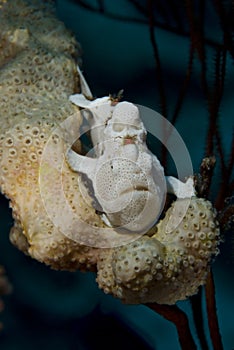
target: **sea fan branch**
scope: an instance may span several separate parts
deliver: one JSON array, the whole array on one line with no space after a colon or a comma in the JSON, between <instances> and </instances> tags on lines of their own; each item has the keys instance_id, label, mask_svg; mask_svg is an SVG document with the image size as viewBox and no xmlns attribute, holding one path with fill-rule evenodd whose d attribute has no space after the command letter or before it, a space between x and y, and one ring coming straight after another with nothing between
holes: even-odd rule
<instances>
[{"instance_id":1,"label":"sea fan branch","mask_svg":"<svg viewBox=\"0 0 234 350\"><path fill-rule=\"evenodd\" d=\"M210 271L207 278L206 286L205 291L206 289L206 301L208 320L209 327L210 333L211 338L214 350L222 350L223 348L222 340L220 332L218 323L216 307L215 294L215 288L213 276L212 271Z\"/></svg>"},{"instance_id":2,"label":"sea fan branch","mask_svg":"<svg viewBox=\"0 0 234 350\"><path fill-rule=\"evenodd\" d=\"M166 319L174 323L175 327L176 326L182 350L196 350L197 348L191 333L187 316L186 315L178 306L174 305L160 305L155 303L153 304L146 304L146 307L147 306L162 316Z\"/></svg>"},{"instance_id":3,"label":"sea fan branch","mask_svg":"<svg viewBox=\"0 0 234 350\"><path fill-rule=\"evenodd\" d=\"M193 317L197 333L200 343L202 350L209 350L209 349L205 333L204 328L204 320L202 306L202 291L200 288L199 291L196 295L192 296L190 300L193 312Z\"/></svg>"}]
</instances>

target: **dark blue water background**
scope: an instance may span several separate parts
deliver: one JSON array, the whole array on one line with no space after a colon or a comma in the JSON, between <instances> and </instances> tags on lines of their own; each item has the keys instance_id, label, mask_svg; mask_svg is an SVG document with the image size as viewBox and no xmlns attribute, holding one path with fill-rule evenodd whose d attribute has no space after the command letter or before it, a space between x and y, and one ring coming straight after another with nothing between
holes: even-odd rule
<instances>
[{"instance_id":1,"label":"dark blue water background","mask_svg":"<svg viewBox=\"0 0 234 350\"><path fill-rule=\"evenodd\" d=\"M2 197L0 214L1 226L0 244L1 248L1 262L5 267L14 288L13 294L5 299L6 305L2 317L5 327L0 336L0 350L71 350L80 349L84 350L109 349L145 350L150 349L169 350L180 350L175 326L145 307L124 305L119 301L98 290L93 273L71 273L54 271L24 255L11 245L8 240L8 233L12 224L11 214L6 200ZM129 101L147 106L160 112L160 106L154 57L148 27L140 24L115 20L83 9L73 3L60 0L57 3L59 16L76 35L83 48L83 71L95 96L102 96L124 89L124 99ZM191 84L176 126L189 151L196 171L204 154L204 146L207 127L207 107L202 95L199 83L199 65L194 70ZM234 270L233 260L234 256L234 247L229 234L221 248L221 254L213 265L215 282L219 323L225 350L234 349L234 290L233 286ZM156 34L163 68L169 109L173 109L188 59L189 39L158 29ZM219 123L226 149L229 150L232 134L234 105L233 90L233 63L229 58L225 95L222 103ZM127 6L126 1L106 1L111 12L138 17L131 6ZM206 24L211 37L218 38L222 35L211 12ZM192 332L196 339L189 301L177 303L189 316ZM212 52L208 50L208 68L213 65ZM217 173L214 187L219 186ZM205 327L208 335L207 321L205 317Z\"/></svg>"}]
</instances>

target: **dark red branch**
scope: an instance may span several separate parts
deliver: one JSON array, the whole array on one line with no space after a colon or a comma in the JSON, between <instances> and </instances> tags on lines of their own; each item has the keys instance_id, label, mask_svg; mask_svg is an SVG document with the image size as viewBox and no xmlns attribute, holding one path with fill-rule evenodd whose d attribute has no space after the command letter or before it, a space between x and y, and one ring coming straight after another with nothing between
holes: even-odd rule
<instances>
[{"instance_id":1,"label":"dark red branch","mask_svg":"<svg viewBox=\"0 0 234 350\"><path fill-rule=\"evenodd\" d=\"M193 45L190 45L189 58L188 62L188 66L186 72L185 78L180 91L175 109L171 122L174 126L176 122L179 115L180 110L181 110L185 95L188 89L189 83L190 82L193 68L194 54L194 49Z\"/></svg>"},{"instance_id":2,"label":"dark red branch","mask_svg":"<svg viewBox=\"0 0 234 350\"><path fill-rule=\"evenodd\" d=\"M163 75L161 62L157 43L154 24L154 11L153 0L148 0L148 12L149 26L150 38L153 49L156 65L156 75L157 73L156 79L158 82L159 91L160 97L161 111L164 117L167 118L167 107L165 89L163 79Z\"/></svg>"},{"instance_id":3,"label":"dark red branch","mask_svg":"<svg viewBox=\"0 0 234 350\"><path fill-rule=\"evenodd\" d=\"M211 338L214 350L222 350L223 346L221 336L219 329L217 314L216 304L215 297L215 288L213 276L212 271L210 271L208 275L205 289L206 293L206 305L207 309L208 321L210 333Z\"/></svg>"},{"instance_id":4,"label":"dark red branch","mask_svg":"<svg viewBox=\"0 0 234 350\"><path fill-rule=\"evenodd\" d=\"M202 350L209 350L209 349L204 328L204 320L202 306L202 289L199 289L199 292L195 295L193 295L190 299L191 304L193 313L194 324L195 324L197 334L201 347Z\"/></svg>"},{"instance_id":5,"label":"dark red branch","mask_svg":"<svg viewBox=\"0 0 234 350\"><path fill-rule=\"evenodd\" d=\"M211 184L215 165L216 161L215 157L207 157L202 160L202 162L200 166L200 173L196 175L195 176L195 186L197 194L198 197L207 198L208 198Z\"/></svg>"},{"instance_id":6,"label":"dark red branch","mask_svg":"<svg viewBox=\"0 0 234 350\"><path fill-rule=\"evenodd\" d=\"M189 325L188 319L185 313L175 305L161 305L154 303L150 304L146 304L146 307L147 306L162 316L169 321L170 321L176 326L178 334L179 340L182 350L196 350L197 348L191 333Z\"/></svg>"},{"instance_id":7,"label":"dark red branch","mask_svg":"<svg viewBox=\"0 0 234 350\"><path fill-rule=\"evenodd\" d=\"M106 17L111 18L111 19L120 21L138 23L138 24L147 25L148 23L148 19L143 18L139 18L113 13L105 9L105 11L104 12L100 11L100 8L96 8L96 7L91 5L84 0L72 0L75 2L81 7L92 12L97 12L95 13L101 12ZM189 37L189 32L179 27L176 27L172 26L168 23L163 23L155 19L154 20L154 26L156 27L167 31L183 37ZM205 38L205 43L210 46L216 49L223 49L223 44L221 43L216 42L216 41L209 38ZM134 2L131 0L129 0L130 3ZM143 15L145 11L142 11Z\"/></svg>"}]
</instances>

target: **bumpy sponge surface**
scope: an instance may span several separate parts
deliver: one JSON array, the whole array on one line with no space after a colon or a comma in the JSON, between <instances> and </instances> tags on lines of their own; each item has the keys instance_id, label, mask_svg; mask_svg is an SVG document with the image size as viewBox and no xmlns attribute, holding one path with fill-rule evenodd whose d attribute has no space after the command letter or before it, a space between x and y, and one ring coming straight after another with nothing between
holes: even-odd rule
<instances>
[{"instance_id":1,"label":"bumpy sponge surface","mask_svg":"<svg viewBox=\"0 0 234 350\"><path fill-rule=\"evenodd\" d=\"M0 10L0 47L1 51L0 64L0 116L1 120L0 137L0 182L1 192L9 198L15 222L10 235L11 241L22 250L33 257L50 265L54 268L74 270L78 268L87 270L94 268L96 261L94 249L81 245L63 235L47 215L41 196L39 179L41 160L45 146L51 136L57 151L51 155L51 160L55 161L63 158L66 147L66 141L61 133L52 133L66 118L77 112L77 117L70 129L78 132L81 120L77 110L68 100L69 95L76 91L79 82L76 70L76 59L80 56L79 48L73 36L55 16L55 10L50 1L25 1L17 0L13 1L2 2ZM62 177L67 199L75 212L93 222L99 222L98 218L92 208L87 209L87 204L83 203L77 184L78 176L69 169L65 161L61 174L52 166L48 167L48 180L53 176L53 183ZM56 206L56 193L54 193L55 202L50 205Z\"/></svg>"},{"instance_id":2,"label":"bumpy sponge surface","mask_svg":"<svg viewBox=\"0 0 234 350\"><path fill-rule=\"evenodd\" d=\"M192 197L185 216L176 228L170 232L167 232L168 223L174 213L175 203L167 212L165 218L158 223L154 229L156 233L151 237L144 236L135 242L119 248L107 250L102 252L98 265L98 274L97 281L99 285L106 293L110 293L121 299L127 303L138 303L155 302L163 304L174 304L176 301L186 299L187 297L196 293L199 286L205 283L209 265L213 256L218 253L219 230L215 218L215 211L213 210L210 202L200 198ZM177 209L184 204L186 200L180 199L178 204Z\"/></svg>"},{"instance_id":3,"label":"bumpy sponge surface","mask_svg":"<svg viewBox=\"0 0 234 350\"><path fill-rule=\"evenodd\" d=\"M92 205L92 200L88 192L85 201L81 189L82 183L80 175L72 171L65 160L69 137L78 136L80 125L82 121L78 109L69 102L69 96L76 92L79 81L76 69L76 61L79 57L79 49L74 38L56 18L53 6L49 1L35 0L0 0L0 116L1 120L0 135L0 191L9 198L15 222L10 234L11 241L24 252L56 269L77 270L98 270L97 279L100 288L128 303L141 303L152 302L172 304L195 293L200 285L204 284L212 257L217 254L217 248L219 241L219 231L214 211L209 201L193 197L185 214L175 228L171 223L172 218L180 218L180 206L184 206L184 200L177 200L167 212L164 218L155 225L148 233L132 242L115 248L95 248L92 239L99 239L91 236L90 244L84 244L86 235L72 217L64 215L60 192L61 188L74 216L84 221L95 229L106 227ZM53 220L53 213L65 227L72 227L76 239L67 236ZM75 116L70 123L64 135L63 122L71 115ZM49 189L50 195L46 196L46 189ZM79 141L75 149L79 152ZM48 207L52 209L49 216Z\"/></svg>"}]
</instances>

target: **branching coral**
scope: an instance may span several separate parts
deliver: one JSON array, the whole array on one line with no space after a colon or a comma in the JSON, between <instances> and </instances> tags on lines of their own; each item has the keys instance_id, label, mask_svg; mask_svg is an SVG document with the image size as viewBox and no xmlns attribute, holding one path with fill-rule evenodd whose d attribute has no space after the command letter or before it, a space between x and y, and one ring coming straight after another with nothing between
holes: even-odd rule
<instances>
[{"instance_id":1,"label":"branching coral","mask_svg":"<svg viewBox=\"0 0 234 350\"><path fill-rule=\"evenodd\" d=\"M2 56L0 76L1 129L0 142L0 184L2 193L9 198L15 222L10 235L11 241L20 249L38 260L58 269L77 270L98 270L97 281L101 288L129 303L155 302L172 304L195 293L199 285L204 284L212 257L216 254L219 240L219 232L211 204L206 200L193 197L186 214L177 228L167 231L167 224L171 215L180 215L180 205L176 207L177 213L173 211L174 203L163 218L152 230L139 239L119 247L109 248L96 248L91 244L82 243L83 227L70 220L70 216L66 216L61 206L59 192L62 187L73 214L94 228L106 228L104 224L92 205L92 198L87 194L88 201L83 200L81 188L82 180L80 175L71 170L64 158L69 145L68 139L74 134L78 136L82 119L78 108L73 106L68 97L75 92L79 78L76 72L77 46L73 37L55 17L51 5L46 2L22 1L3 3L1 11L1 27ZM75 231L75 241L56 224L46 210L48 202L54 214ZM72 122L66 130L68 137L64 136L63 122L73 114ZM41 195L44 187L50 191L46 204ZM20 26L22 13L24 14L24 27ZM75 144L76 152L80 152L79 142ZM48 148L48 142L52 144L53 148ZM179 199L179 203L183 206L183 199ZM113 229L110 234L115 234Z\"/></svg>"}]
</instances>

